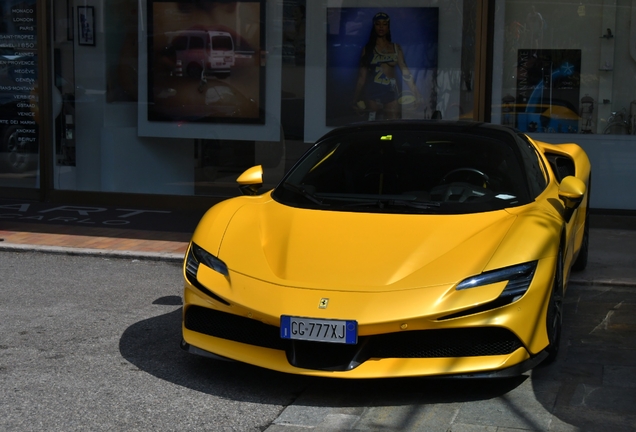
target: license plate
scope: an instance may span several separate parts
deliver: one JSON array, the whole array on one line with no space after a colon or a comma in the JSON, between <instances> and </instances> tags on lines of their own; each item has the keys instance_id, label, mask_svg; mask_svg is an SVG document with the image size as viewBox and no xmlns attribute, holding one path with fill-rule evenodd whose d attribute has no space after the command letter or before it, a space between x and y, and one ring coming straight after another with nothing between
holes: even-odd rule
<instances>
[{"instance_id":1,"label":"license plate","mask_svg":"<svg viewBox=\"0 0 636 432\"><path fill-rule=\"evenodd\" d=\"M353 344L357 344L357 322L352 320L330 320L309 318L288 316L281 316L281 338L288 339L314 341L334 343Z\"/></svg>"}]
</instances>

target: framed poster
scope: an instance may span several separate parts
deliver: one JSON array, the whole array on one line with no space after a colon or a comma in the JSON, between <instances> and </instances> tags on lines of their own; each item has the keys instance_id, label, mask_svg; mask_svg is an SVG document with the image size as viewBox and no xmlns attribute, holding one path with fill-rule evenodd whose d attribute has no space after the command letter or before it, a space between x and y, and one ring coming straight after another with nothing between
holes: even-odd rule
<instances>
[{"instance_id":1,"label":"framed poster","mask_svg":"<svg viewBox=\"0 0 636 432\"><path fill-rule=\"evenodd\" d=\"M575 49L519 49L517 53L517 80L515 116L517 129L526 132L562 133L577 133L579 126L579 103L581 60L581 50Z\"/></svg>"},{"instance_id":2,"label":"framed poster","mask_svg":"<svg viewBox=\"0 0 636 432\"><path fill-rule=\"evenodd\" d=\"M417 87L419 99L415 105L410 85L404 81L402 67L394 66L394 73L399 96L405 96L398 110L400 118L431 118L439 108L459 101L459 91L449 90L440 95L440 71L458 70L461 63L461 50L438 50L438 46L462 47L462 22L456 18L461 12L462 3L457 7L440 7L437 0L354 0L347 1L344 8L342 0L325 0L318 2L306 2L307 37L306 63L312 66L305 69L305 105L304 142L312 142L339 125L372 118L370 106L364 96L354 102L358 73L363 50L369 41L376 14L385 13L389 17L391 36L391 48L395 44L399 45L406 65ZM376 119L386 118L386 112L376 112Z\"/></svg>"},{"instance_id":3,"label":"framed poster","mask_svg":"<svg viewBox=\"0 0 636 432\"><path fill-rule=\"evenodd\" d=\"M326 126L337 126L358 121L382 119L421 118L430 118L437 107L435 87L438 62L438 45L439 13L437 7L328 7L326 11L328 28L326 44L327 63L326 80Z\"/></svg>"},{"instance_id":4,"label":"framed poster","mask_svg":"<svg viewBox=\"0 0 636 432\"><path fill-rule=\"evenodd\" d=\"M280 83L270 88L270 77L280 80L280 54L276 55L268 43L277 30L266 26L266 17L271 22L276 19L280 6L265 1L251 0L233 2L205 0L187 3L174 0L147 0L147 33L140 28L140 84L139 99L140 135L177 137L268 140L272 138L263 135L262 127L267 126L273 132L272 124L276 121L276 137L280 136L280 100L273 106L265 95L270 91L280 93ZM210 124L227 126L210 128ZM268 120L271 115L276 119Z\"/></svg>"},{"instance_id":5,"label":"framed poster","mask_svg":"<svg viewBox=\"0 0 636 432\"><path fill-rule=\"evenodd\" d=\"M92 6L77 6L78 28L78 45L95 46L95 8Z\"/></svg>"}]
</instances>

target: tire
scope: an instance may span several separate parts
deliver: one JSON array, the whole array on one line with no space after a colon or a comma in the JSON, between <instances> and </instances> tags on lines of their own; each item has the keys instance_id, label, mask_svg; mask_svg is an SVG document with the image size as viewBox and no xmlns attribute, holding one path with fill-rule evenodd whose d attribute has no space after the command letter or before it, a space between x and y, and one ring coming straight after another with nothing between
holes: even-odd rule
<instances>
[{"instance_id":1,"label":"tire","mask_svg":"<svg viewBox=\"0 0 636 432\"><path fill-rule=\"evenodd\" d=\"M545 351L549 354L543 362L543 364L551 364L556 360L559 350L561 340L563 316L563 295L564 291L563 268L563 252L560 247L558 254L555 273L552 290L549 301L548 308L546 315L546 327L549 344Z\"/></svg>"}]
</instances>

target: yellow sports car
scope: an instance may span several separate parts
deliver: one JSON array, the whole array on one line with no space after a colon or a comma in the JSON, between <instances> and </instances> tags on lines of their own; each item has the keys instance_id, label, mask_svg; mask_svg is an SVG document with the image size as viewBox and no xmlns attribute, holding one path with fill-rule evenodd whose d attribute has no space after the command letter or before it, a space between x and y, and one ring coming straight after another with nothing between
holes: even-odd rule
<instances>
[{"instance_id":1,"label":"yellow sports car","mask_svg":"<svg viewBox=\"0 0 636 432\"><path fill-rule=\"evenodd\" d=\"M245 195L218 203L205 214L195 231L184 262L183 350L220 359L230 359L288 373L341 378L364 378L421 376L467 376L490 377L517 375L557 355L562 327L562 303L571 270L586 267L589 235L587 219L591 172L589 158L577 144L549 145L510 128L475 122L392 121L342 127L325 135L301 158L274 190L259 193L263 169L254 166L237 179Z\"/></svg>"}]
</instances>

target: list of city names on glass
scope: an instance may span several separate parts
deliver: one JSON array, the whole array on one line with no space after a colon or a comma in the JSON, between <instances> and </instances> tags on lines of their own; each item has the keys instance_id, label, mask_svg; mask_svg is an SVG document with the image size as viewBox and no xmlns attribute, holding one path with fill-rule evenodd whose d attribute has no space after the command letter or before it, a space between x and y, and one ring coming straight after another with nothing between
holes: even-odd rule
<instances>
[{"instance_id":1,"label":"list of city names on glass","mask_svg":"<svg viewBox=\"0 0 636 432\"><path fill-rule=\"evenodd\" d=\"M0 84L0 130L12 129L17 135L19 141L16 145L24 147L32 147L37 141L36 129L37 93L35 89L37 81L37 47L36 4L35 0L1 0L10 2L10 7L2 6L5 13L0 22ZM14 130L19 127L19 131Z\"/></svg>"}]
</instances>

